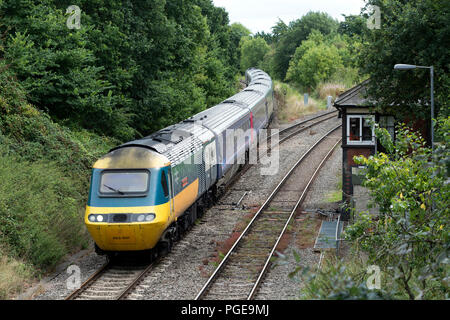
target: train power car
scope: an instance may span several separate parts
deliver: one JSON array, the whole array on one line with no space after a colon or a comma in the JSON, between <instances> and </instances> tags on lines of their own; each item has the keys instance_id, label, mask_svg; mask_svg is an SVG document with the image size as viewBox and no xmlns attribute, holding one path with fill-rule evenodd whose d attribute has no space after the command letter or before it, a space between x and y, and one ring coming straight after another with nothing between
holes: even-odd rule
<instances>
[{"instance_id":1,"label":"train power car","mask_svg":"<svg viewBox=\"0 0 450 320\"><path fill-rule=\"evenodd\" d=\"M126 143L114 148L95 163L93 167L89 196L85 216L85 223L89 232L94 240L97 253L111 255L120 252L148 250L156 254L170 251L173 242L194 223L196 219L212 202L218 186L223 185L236 172L239 165L237 160L248 155L252 140L256 139L261 130L267 126L273 114L273 87L271 78L263 71L253 68L246 71L247 88L219 104L176 124L163 129L147 137ZM251 133L236 143L234 135L236 129Z\"/></svg>"}]
</instances>

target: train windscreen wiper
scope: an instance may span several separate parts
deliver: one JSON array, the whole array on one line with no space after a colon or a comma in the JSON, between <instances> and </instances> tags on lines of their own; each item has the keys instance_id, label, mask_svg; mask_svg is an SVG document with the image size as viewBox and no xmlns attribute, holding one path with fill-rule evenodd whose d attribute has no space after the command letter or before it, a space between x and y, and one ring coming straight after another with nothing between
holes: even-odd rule
<instances>
[{"instance_id":1,"label":"train windscreen wiper","mask_svg":"<svg viewBox=\"0 0 450 320\"><path fill-rule=\"evenodd\" d=\"M103 184L105 187L113 191L122 195L124 195L124 192L123 192L118 189L116 189L112 187L105 184Z\"/></svg>"}]
</instances>

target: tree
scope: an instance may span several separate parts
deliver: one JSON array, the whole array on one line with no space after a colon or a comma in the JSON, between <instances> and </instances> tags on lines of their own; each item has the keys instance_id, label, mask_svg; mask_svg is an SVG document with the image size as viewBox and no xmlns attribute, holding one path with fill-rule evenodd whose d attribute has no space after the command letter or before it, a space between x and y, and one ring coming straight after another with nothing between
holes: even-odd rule
<instances>
[{"instance_id":1,"label":"tree","mask_svg":"<svg viewBox=\"0 0 450 320\"><path fill-rule=\"evenodd\" d=\"M289 29L288 25L280 19L279 19L276 25L272 27L273 40L275 43L279 41L279 40Z\"/></svg>"},{"instance_id":2,"label":"tree","mask_svg":"<svg viewBox=\"0 0 450 320\"><path fill-rule=\"evenodd\" d=\"M372 80L367 93L377 101L376 109L382 112L394 112L400 116L409 116L414 115L418 118L430 119L429 105L430 97L430 74L425 70L395 71L393 68L396 63L403 63L435 67L435 86L436 114L449 115L448 100L450 96L450 82L449 78L450 64L450 27L448 23L448 17L450 13L450 2L442 0L389 0L385 1L369 0L368 5L379 5L382 16L381 28L365 32L360 64L362 72L370 75Z\"/></svg>"},{"instance_id":3,"label":"tree","mask_svg":"<svg viewBox=\"0 0 450 320\"><path fill-rule=\"evenodd\" d=\"M259 67L263 60L266 54L270 51L270 47L263 38L244 38L241 44L241 70L244 71L251 67Z\"/></svg>"},{"instance_id":4,"label":"tree","mask_svg":"<svg viewBox=\"0 0 450 320\"><path fill-rule=\"evenodd\" d=\"M340 22L339 25L337 32L340 34L349 36L353 37L354 36L362 36L365 31L367 31L367 21L363 16L359 15L341 15L344 17L344 21Z\"/></svg>"},{"instance_id":5,"label":"tree","mask_svg":"<svg viewBox=\"0 0 450 320\"><path fill-rule=\"evenodd\" d=\"M181 120L224 99L233 93L236 77L240 67L239 44L242 37L247 31L239 25L229 26L228 14L224 9L215 7L210 0L149 0L141 1L123 0L81 0L76 3L81 9L81 30L67 29L65 9L72 4L69 0L17 1L5 0L0 3L1 17L0 32L7 35L1 50L27 91L30 101L39 108L49 113L53 119L72 127L81 127L125 140L148 134L176 121Z\"/></svg>"},{"instance_id":6,"label":"tree","mask_svg":"<svg viewBox=\"0 0 450 320\"><path fill-rule=\"evenodd\" d=\"M250 36L251 32L250 30L240 23L234 23L232 24L231 25L231 31L238 35L240 38Z\"/></svg>"},{"instance_id":7,"label":"tree","mask_svg":"<svg viewBox=\"0 0 450 320\"><path fill-rule=\"evenodd\" d=\"M336 47L327 45L323 43L318 44L312 39L304 42L301 46L297 48L296 52L293 58L290 62L290 66L287 74L286 79L308 88L312 89L320 82L328 79L341 67L343 67L342 60Z\"/></svg>"},{"instance_id":8,"label":"tree","mask_svg":"<svg viewBox=\"0 0 450 320\"><path fill-rule=\"evenodd\" d=\"M319 12L309 12L301 18L290 24L287 30L283 30L277 45L274 59L275 61L274 69L276 78L284 79L289 67L289 62L296 49L300 45L302 41L307 39L312 30L316 30L326 35L337 30L338 22L327 14Z\"/></svg>"},{"instance_id":9,"label":"tree","mask_svg":"<svg viewBox=\"0 0 450 320\"><path fill-rule=\"evenodd\" d=\"M261 38L265 40L268 45L271 45L273 43L274 39L273 35L271 33L267 33L263 31L261 31L254 34L254 38Z\"/></svg>"}]
</instances>

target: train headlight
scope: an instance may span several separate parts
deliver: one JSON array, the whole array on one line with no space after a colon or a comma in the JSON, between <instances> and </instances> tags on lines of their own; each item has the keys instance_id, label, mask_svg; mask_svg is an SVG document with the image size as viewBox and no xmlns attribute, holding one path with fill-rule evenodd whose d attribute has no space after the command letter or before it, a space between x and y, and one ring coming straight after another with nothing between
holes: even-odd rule
<instances>
[{"instance_id":1,"label":"train headlight","mask_svg":"<svg viewBox=\"0 0 450 320\"><path fill-rule=\"evenodd\" d=\"M97 215L96 220L97 218L97 222L102 222L104 219L103 215Z\"/></svg>"},{"instance_id":2,"label":"train headlight","mask_svg":"<svg viewBox=\"0 0 450 320\"><path fill-rule=\"evenodd\" d=\"M154 215L156 214L148 214L145 218L146 222L149 222L154 220L156 216Z\"/></svg>"},{"instance_id":3,"label":"train headlight","mask_svg":"<svg viewBox=\"0 0 450 320\"><path fill-rule=\"evenodd\" d=\"M89 214L88 219L90 222L95 222L96 218L95 215L90 215Z\"/></svg>"},{"instance_id":4,"label":"train headlight","mask_svg":"<svg viewBox=\"0 0 450 320\"><path fill-rule=\"evenodd\" d=\"M145 216L146 215L142 214L138 216L137 219L138 222L143 222L145 218Z\"/></svg>"}]
</instances>

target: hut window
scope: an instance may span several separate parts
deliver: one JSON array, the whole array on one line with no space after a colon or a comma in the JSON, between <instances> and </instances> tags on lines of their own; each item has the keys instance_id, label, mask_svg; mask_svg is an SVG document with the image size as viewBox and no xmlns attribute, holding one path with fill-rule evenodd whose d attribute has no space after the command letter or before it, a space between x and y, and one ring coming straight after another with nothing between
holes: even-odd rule
<instances>
[{"instance_id":1,"label":"hut window","mask_svg":"<svg viewBox=\"0 0 450 320\"><path fill-rule=\"evenodd\" d=\"M374 120L374 116L370 115L347 115L347 143L350 144L370 144L370 145L374 144L374 135L373 128L370 123L370 122Z\"/></svg>"},{"instance_id":2,"label":"hut window","mask_svg":"<svg viewBox=\"0 0 450 320\"><path fill-rule=\"evenodd\" d=\"M391 137L394 142L395 132L395 120L393 116L380 116L380 122L379 120L380 127L384 128L388 131L391 136Z\"/></svg>"}]
</instances>

